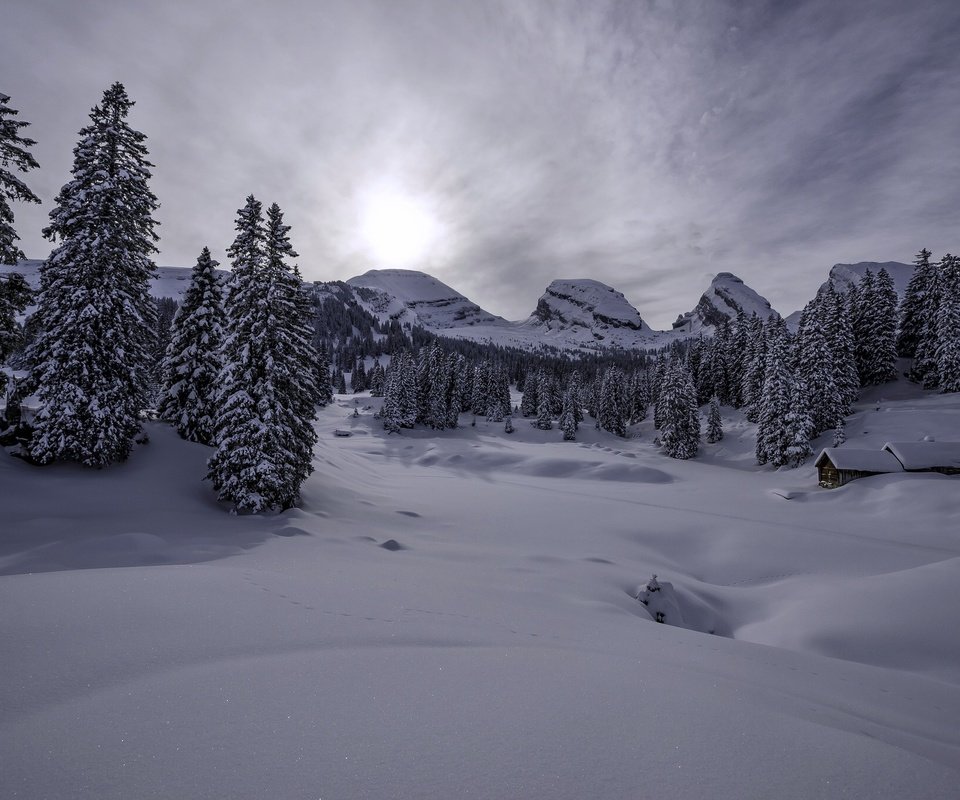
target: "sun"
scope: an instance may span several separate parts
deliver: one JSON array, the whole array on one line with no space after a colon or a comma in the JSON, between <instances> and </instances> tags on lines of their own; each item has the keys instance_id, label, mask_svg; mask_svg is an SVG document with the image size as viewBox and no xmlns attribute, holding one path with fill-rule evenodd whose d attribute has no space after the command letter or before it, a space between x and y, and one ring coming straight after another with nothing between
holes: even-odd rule
<instances>
[{"instance_id":1,"label":"sun","mask_svg":"<svg viewBox=\"0 0 960 800\"><path fill-rule=\"evenodd\" d=\"M377 266L400 267L415 265L427 255L439 235L439 225L425 202L394 188L380 188L370 192L362 202L360 224L360 233L365 247L377 261Z\"/></svg>"}]
</instances>

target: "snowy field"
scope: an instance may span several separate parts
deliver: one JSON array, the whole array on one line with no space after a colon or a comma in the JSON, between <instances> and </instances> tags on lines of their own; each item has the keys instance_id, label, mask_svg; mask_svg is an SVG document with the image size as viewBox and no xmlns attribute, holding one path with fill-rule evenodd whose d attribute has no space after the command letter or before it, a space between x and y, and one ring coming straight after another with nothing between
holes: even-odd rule
<instances>
[{"instance_id":1,"label":"snowy field","mask_svg":"<svg viewBox=\"0 0 960 800\"><path fill-rule=\"evenodd\" d=\"M754 466L752 427L726 408L727 438L688 463L659 456L649 420L629 442L583 427L576 444L517 420L513 436L484 421L440 434L415 431L387 437L373 418L370 398L345 396L320 413L314 475L304 485L303 508L272 516L234 518L220 509L202 478L209 449L181 441L161 423L148 425L151 440L125 464L94 472L62 464L41 469L0 457L3 512L0 541L0 795L4 798L251 798L491 798L957 798L960 780L960 478L905 474L864 479L832 492L817 488L815 468L776 472ZM848 422L849 446L879 447L890 439L960 439L960 395L927 395L903 383L872 390ZM668 625L656 624L634 595L655 572Z\"/></svg>"}]
</instances>

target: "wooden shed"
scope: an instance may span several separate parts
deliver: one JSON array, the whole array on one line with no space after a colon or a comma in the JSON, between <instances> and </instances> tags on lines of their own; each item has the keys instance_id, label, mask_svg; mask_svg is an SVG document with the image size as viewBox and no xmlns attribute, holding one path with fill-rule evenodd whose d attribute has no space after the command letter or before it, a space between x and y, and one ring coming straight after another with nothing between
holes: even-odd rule
<instances>
[{"instance_id":1,"label":"wooden shed","mask_svg":"<svg viewBox=\"0 0 960 800\"><path fill-rule=\"evenodd\" d=\"M884 445L883 451L892 454L901 464L905 471L931 471L949 475L960 474L960 442L916 441L910 442L889 442Z\"/></svg>"},{"instance_id":2,"label":"wooden shed","mask_svg":"<svg viewBox=\"0 0 960 800\"><path fill-rule=\"evenodd\" d=\"M863 450L843 448L825 448L816 459L815 465L818 470L819 485L826 488L836 488L858 478L869 476L903 471L903 466L896 456L885 450Z\"/></svg>"}]
</instances>

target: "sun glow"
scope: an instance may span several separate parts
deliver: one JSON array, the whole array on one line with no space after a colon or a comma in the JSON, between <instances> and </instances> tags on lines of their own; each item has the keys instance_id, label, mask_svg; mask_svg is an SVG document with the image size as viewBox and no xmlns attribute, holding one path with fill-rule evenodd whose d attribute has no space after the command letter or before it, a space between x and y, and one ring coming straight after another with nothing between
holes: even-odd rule
<instances>
[{"instance_id":1,"label":"sun glow","mask_svg":"<svg viewBox=\"0 0 960 800\"><path fill-rule=\"evenodd\" d=\"M360 232L365 247L377 261L377 266L394 267L415 266L426 256L439 235L439 225L425 203L394 189L378 189L370 193L365 199L361 206Z\"/></svg>"}]
</instances>

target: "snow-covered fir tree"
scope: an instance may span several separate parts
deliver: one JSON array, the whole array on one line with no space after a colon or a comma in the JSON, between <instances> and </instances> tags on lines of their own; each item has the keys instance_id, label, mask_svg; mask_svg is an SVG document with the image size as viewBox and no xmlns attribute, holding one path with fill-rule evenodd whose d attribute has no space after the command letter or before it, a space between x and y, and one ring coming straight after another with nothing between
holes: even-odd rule
<instances>
[{"instance_id":1,"label":"snow-covered fir tree","mask_svg":"<svg viewBox=\"0 0 960 800\"><path fill-rule=\"evenodd\" d=\"M914 269L909 280L899 312L900 316L897 343L898 356L905 358L912 358L916 356L917 346L922 335L928 313L927 301L935 280L935 268L930 259L932 252L923 247L914 260Z\"/></svg>"},{"instance_id":2,"label":"snow-covered fir tree","mask_svg":"<svg viewBox=\"0 0 960 800\"><path fill-rule=\"evenodd\" d=\"M216 271L218 264L211 256L209 249L204 247L192 271L190 284L174 319L172 337L163 361L162 372L162 393L158 409L160 416L173 424L184 439L205 444L213 444L219 378L222 367L220 350L225 320L221 287Z\"/></svg>"},{"instance_id":3,"label":"snow-covered fir tree","mask_svg":"<svg viewBox=\"0 0 960 800\"><path fill-rule=\"evenodd\" d=\"M156 269L150 257L156 251L153 213L159 205L148 184L151 175L144 135L129 126L126 119L133 104L119 82L105 91L102 102L93 109L74 152L72 179L61 189L44 235L58 244L43 265L37 313L41 331L30 353L33 366L31 381L40 403L29 454L38 463L69 459L95 468L127 457L140 424L140 413L145 403L152 339L155 328L155 307L148 290Z\"/></svg>"},{"instance_id":4,"label":"snow-covered fir tree","mask_svg":"<svg viewBox=\"0 0 960 800\"><path fill-rule=\"evenodd\" d=\"M538 389L537 396L538 402L536 411L537 415L536 427L541 430L551 430L553 425L550 404L550 378L546 370L541 369L538 374L537 379Z\"/></svg>"},{"instance_id":5,"label":"snow-covered fir tree","mask_svg":"<svg viewBox=\"0 0 960 800\"><path fill-rule=\"evenodd\" d=\"M413 428L416 422L417 408L416 366L410 353L406 349L392 355L389 368L386 373L385 392L381 415L385 429L392 432L398 432L400 428Z\"/></svg>"},{"instance_id":6,"label":"snow-covered fir tree","mask_svg":"<svg viewBox=\"0 0 960 800\"><path fill-rule=\"evenodd\" d=\"M846 441L845 420L841 415L837 420L834 426L834 433L832 443L832 447L839 447Z\"/></svg>"},{"instance_id":7,"label":"snow-covered fir tree","mask_svg":"<svg viewBox=\"0 0 960 800\"><path fill-rule=\"evenodd\" d=\"M629 420L631 424L643 421L646 417L650 399L650 393L648 375L645 369L635 372L632 377L628 394Z\"/></svg>"},{"instance_id":8,"label":"snow-covered fir tree","mask_svg":"<svg viewBox=\"0 0 960 800\"><path fill-rule=\"evenodd\" d=\"M813 454L810 443L812 421L809 409L809 401L808 390L802 380L794 380L789 409L784 421L785 437L788 442L784 455L784 464L793 467L799 466Z\"/></svg>"},{"instance_id":9,"label":"snow-covered fir tree","mask_svg":"<svg viewBox=\"0 0 960 800\"><path fill-rule=\"evenodd\" d=\"M935 352L939 385L942 392L960 392L960 257L946 254L941 261L941 272L939 284L941 289L941 298L939 303L936 322L937 340Z\"/></svg>"},{"instance_id":10,"label":"snow-covered fir tree","mask_svg":"<svg viewBox=\"0 0 960 800\"><path fill-rule=\"evenodd\" d=\"M601 391L597 418L600 428L621 437L625 436L628 417L626 387L624 373L617 367L610 367L605 371L601 384Z\"/></svg>"},{"instance_id":11,"label":"snow-covered fir tree","mask_svg":"<svg viewBox=\"0 0 960 800\"><path fill-rule=\"evenodd\" d=\"M336 381L336 393L343 395L347 394L347 385L345 373L343 371L337 370Z\"/></svg>"},{"instance_id":12,"label":"snow-covered fir tree","mask_svg":"<svg viewBox=\"0 0 960 800\"><path fill-rule=\"evenodd\" d=\"M859 396L860 387L859 376L856 365L855 348L848 302L836 290L831 279L822 295L818 296L821 323L826 331L828 344L830 345L834 379L841 401L840 416L845 416Z\"/></svg>"},{"instance_id":13,"label":"snow-covered fir tree","mask_svg":"<svg viewBox=\"0 0 960 800\"><path fill-rule=\"evenodd\" d=\"M331 379L329 351L325 342L321 340L315 345L316 359L314 367L314 377L317 387L317 405L325 406L333 402L333 388Z\"/></svg>"},{"instance_id":14,"label":"snow-covered fir tree","mask_svg":"<svg viewBox=\"0 0 960 800\"><path fill-rule=\"evenodd\" d=\"M875 275L868 269L853 296L852 323L858 374L862 386L877 385L896 378L896 359L897 295L891 276L884 268Z\"/></svg>"},{"instance_id":15,"label":"snow-covered fir tree","mask_svg":"<svg viewBox=\"0 0 960 800\"><path fill-rule=\"evenodd\" d=\"M843 407L844 403L836 381L836 373L832 350L827 342L822 303L819 298L806 305L801 315L794 348L796 374L809 390L811 423L810 435L817 435L832 426L836 418L838 409Z\"/></svg>"},{"instance_id":16,"label":"snow-covered fir tree","mask_svg":"<svg viewBox=\"0 0 960 800\"><path fill-rule=\"evenodd\" d=\"M524 384L520 407L521 413L523 417L536 416L539 405L539 373L531 371L526 377Z\"/></svg>"},{"instance_id":17,"label":"snow-covered fir tree","mask_svg":"<svg viewBox=\"0 0 960 800\"><path fill-rule=\"evenodd\" d=\"M753 314L747 322L746 345L744 356L744 367L741 394L748 421L757 422L759 418L761 404L763 396L763 385L766 368L767 342L768 330L757 316Z\"/></svg>"},{"instance_id":18,"label":"snow-covered fir tree","mask_svg":"<svg viewBox=\"0 0 960 800\"><path fill-rule=\"evenodd\" d=\"M363 357L358 357L356 364L353 367L351 374L351 389L354 394L365 391L369 388L367 378Z\"/></svg>"},{"instance_id":19,"label":"snow-covered fir tree","mask_svg":"<svg viewBox=\"0 0 960 800\"><path fill-rule=\"evenodd\" d=\"M379 360L375 360L374 364L371 370L370 389L372 397L383 397L385 386L385 376L383 368Z\"/></svg>"},{"instance_id":20,"label":"snow-covered fir tree","mask_svg":"<svg viewBox=\"0 0 960 800\"><path fill-rule=\"evenodd\" d=\"M663 453L671 458L684 459L693 458L698 453L700 442L700 418L695 387L691 376L684 362L678 358L673 358L668 366L660 390L657 406L657 414L661 419L660 442Z\"/></svg>"},{"instance_id":21,"label":"snow-covered fir tree","mask_svg":"<svg viewBox=\"0 0 960 800\"><path fill-rule=\"evenodd\" d=\"M16 118L20 112L9 105L10 97L0 91L0 264L14 265L25 256L16 243L20 239L13 225L14 217L10 202L27 202L38 203L41 201L16 173L24 173L40 166L29 150L37 143L20 132L31 123Z\"/></svg>"},{"instance_id":22,"label":"snow-covered fir tree","mask_svg":"<svg viewBox=\"0 0 960 800\"><path fill-rule=\"evenodd\" d=\"M789 358L790 350L787 329L781 319L771 324L768 335L765 376L758 410L756 450L756 459L759 464L771 464L777 468L787 463L789 449L794 443L793 431L788 426L792 404L795 397L794 388L795 380L790 368Z\"/></svg>"},{"instance_id":23,"label":"snow-covered fir tree","mask_svg":"<svg viewBox=\"0 0 960 800\"><path fill-rule=\"evenodd\" d=\"M715 443L723 439L724 434L722 425L722 421L719 398L715 395L710 401L707 419L707 429L706 438L708 443Z\"/></svg>"},{"instance_id":24,"label":"snow-covered fir tree","mask_svg":"<svg viewBox=\"0 0 960 800\"><path fill-rule=\"evenodd\" d=\"M296 503L302 483L312 470L312 449L317 437L312 426L316 389L312 371L303 367L315 359L311 330L298 294L301 290L299 277L285 259L295 256L279 206L270 206L265 226L260 203L251 195L237 216L238 235L228 253L232 257L233 270L226 309L227 322L216 427L216 451L208 463L208 474L221 500L229 501L238 512L259 512L273 508L287 509Z\"/></svg>"},{"instance_id":25,"label":"snow-covered fir tree","mask_svg":"<svg viewBox=\"0 0 960 800\"><path fill-rule=\"evenodd\" d=\"M32 300L33 293L22 274L14 272L0 277L0 365L3 365L23 343L23 329L17 320ZM7 384L7 374L0 370L0 395Z\"/></svg>"}]
</instances>

